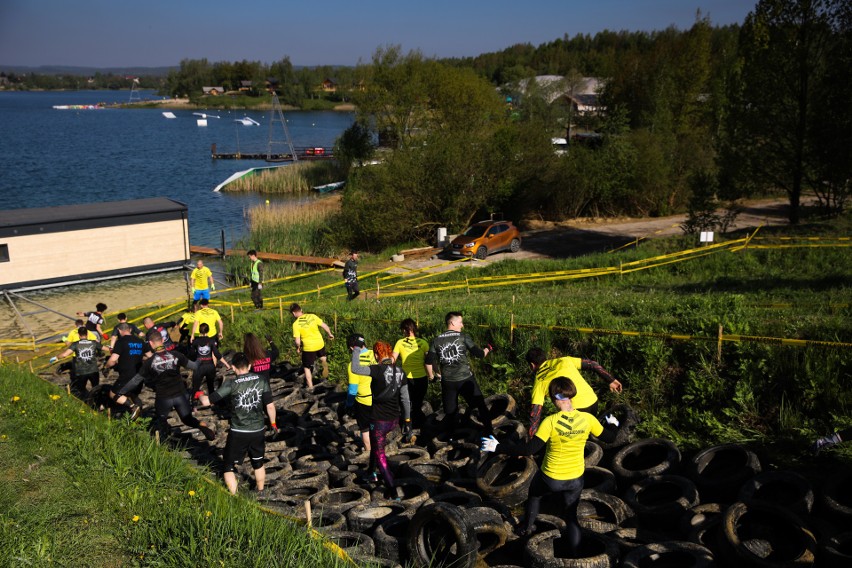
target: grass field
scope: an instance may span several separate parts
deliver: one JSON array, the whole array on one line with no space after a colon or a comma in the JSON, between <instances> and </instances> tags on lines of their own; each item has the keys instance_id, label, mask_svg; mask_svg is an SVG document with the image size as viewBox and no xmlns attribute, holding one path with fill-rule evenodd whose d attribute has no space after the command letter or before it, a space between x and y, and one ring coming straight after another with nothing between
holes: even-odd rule
<instances>
[{"instance_id":1,"label":"grass field","mask_svg":"<svg viewBox=\"0 0 852 568\"><path fill-rule=\"evenodd\" d=\"M177 453L155 443L142 424L113 419L93 412L61 390L16 367L0 365L0 566L66 566L71 567L154 566L348 566L299 526L261 511L248 499L231 497L213 474L191 466Z\"/></svg>"},{"instance_id":2,"label":"grass field","mask_svg":"<svg viewBox=\"0 0 852 568\"><path fill-rule=\"evenodd\" d=\"M346 302L339 271L316 271L266 285L266 310L254 313L246 289L212 298L227 322L226 348L239 349L243 332L269 333L283 346L281 358L296 361L287 306L294 301L326 320L338 337L329 344L332 379L345 381L345 336L354 331L393 343L399 336L398 322L405 317L415 317L426 339L442 331L445 312L462 310L467 330L479 344L494 343L495 355L473 365L485 393L509 392L518 400L521 419L527 413L531 378L523 356L531 346L541 346L554 355L574 355L596 360L625 384L619 400L629 402L641 415L640 433L673 439L685 451L721 442L742 441L759 451L766 465L823 473L852 462L852 444L845 444L814 458L805 450L813 437L852 424L852 248L849 240L852 216L788 229L762 230L746 249L717 252L634 272L616 270L631 262L694 248L694 240L684 237L646 242L636 250L561 260L471 263L443 275L412 271L403 279L382 272L387 265L367 259L360 267L362 290L373 292L367 301ZM219 481L157 445L137 426L95 415L58 391L21 370L4 366L0 383L0 520L0 557L19 565L109 566L116 565L270 565L274 559L295 558L293 565L333 565L333 558L289 524L263 516L250 502L225 496ZM149 313L164 318L181 307L134 309L131 318ZM720 325L724 334L739 334L763 339L717 343ZM594 277L555 280L557 274L587 269ZM821 341L827 344L783 345L778 338ZM439 386L432 383L429 395L437 407ZM605 405L617 399L608 393L602 396ZM614 266L611 275L592 271ZM377 281L382 293L374 298Z\"/></svg>"}]
</instances>

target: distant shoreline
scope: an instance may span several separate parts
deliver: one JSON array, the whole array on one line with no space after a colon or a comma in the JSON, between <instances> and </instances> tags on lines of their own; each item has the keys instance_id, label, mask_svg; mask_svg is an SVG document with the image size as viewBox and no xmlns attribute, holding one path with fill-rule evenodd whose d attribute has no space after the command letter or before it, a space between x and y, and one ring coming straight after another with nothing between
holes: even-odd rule
<instances>
[{"instance_id":1,"label":"distant shoreline","mask_svg":"<svg viewBox=\"0 0 852 568\"><path fill-rule=\"evenodd\" d=\"M128 103L117 103L110 105L106 105L110 108L159 108L175 110L202 110L206 109L227 110L254 110L263 111L272 110L272 104L261 104L249 106L232 106L228 105L218 106L211 104L200 105L192 103L186 98L176 98L172 99L153 100ZM354 112L356 109L355 105L351 103L341 103L328 110L343 112ZM305 110L300 107L282 104L282 109L286 111L298 111Z\"/></svg>"}]
</instances>

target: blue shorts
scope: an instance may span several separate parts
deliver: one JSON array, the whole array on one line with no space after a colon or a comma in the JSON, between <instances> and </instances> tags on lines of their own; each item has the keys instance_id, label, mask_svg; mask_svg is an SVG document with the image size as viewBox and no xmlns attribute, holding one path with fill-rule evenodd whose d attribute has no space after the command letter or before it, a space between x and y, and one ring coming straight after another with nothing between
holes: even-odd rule
<instances>
[{"instance_id":1,"label":"blue shorts","mask_svg":"<svg viewBox=\"0 0 852 568\"><path fill-rule=\"evenodd\" d=\"M194 294L193 301L198 301L202 299L210 299L210 289L204 289L202 290L195 290Z\"/></svg>"}]
</instances>

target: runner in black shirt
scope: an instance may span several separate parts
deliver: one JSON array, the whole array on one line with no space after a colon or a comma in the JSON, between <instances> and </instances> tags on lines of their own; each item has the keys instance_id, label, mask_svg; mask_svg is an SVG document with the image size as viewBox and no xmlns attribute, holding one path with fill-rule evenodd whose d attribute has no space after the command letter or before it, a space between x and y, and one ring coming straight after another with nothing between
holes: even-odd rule
<instances>
[{"instance_id":1,"label":"runner in black shirt","mask_svg":"<svg viewBox=\"0 0 852 568\"><path fill-rule=\"evenodd\" d=\"M106 304L98 303L94 312L77 312L77 316L87 318L85 324L86 328L91 331L96 332L104 339L109 338L103 332L102 327L104 323L103 312L105 312L107 308Z\"/></svg>"},{"instance_id":2,"label":"runner in black shirt","mask_svg":"<svg viewBox=\"0 0 852 568\"><path fill-rule=\"evenodd\" d=\"M148 341L153 352L152 356L144 360L140 372L117 391L117 395L126 395L143 382L155 391L155 408L160 427L166 435L168 431L168 416L173 408L177 411L182 422L188 426L198 428L209 441L216 437L213 430L193 416L185 385L180 372L181 368L197 369L197 365L189 360L182 353L165 350L162 338L157 332L149 335Z\"/></svg>"},{"instance_id":3,"label":"runner in black shirt","mask_svg":"<svg viewBox=\"0 0 852 568\"><path fill-rule=\"evenodd\" d=\"M78 332L80 339L74 342L65 350L56 357L50 358L50 363L54 363L58 359L64 358L74 354L75 356L72 362L73 373L71 377L70 391L81 400L86 400L88 393L86 386L89 381L95 387L99 385L100 376L98 364L98 357L101 351L107 352L107 348L101 345L100 341L87 339L88 331L86 327L79 327Z\"/></svg>"},{"instance_id":4,"label":"runner in black shirt","mask_svg":"<svg viewBox=\"0 0 852 568\"><path fill-rule=\"evenodd\" d=\"M167 352L175 349L176 345L172 340L170 336L170 330L176 326L176 323L172 321L166 322L154 323L150 317L146 317L143 321L143 325L146 330L146 339L150 341L151 334L157 333L161 336L163 347Z\"/></svg>"},{"instance_id":5,"label":"runner in black shirt","mask_svg":"<svg viewBox=\"0 0 852 568\"><path fill-rule=\"evenodd\" d=\"M266 337L269 347L266 349L263 348L259 339L252 333L247 333L244 337L244 353L248 357L251 364L251 372L259 374L268 384L270 379L271 365L279 357L279 350L272 340L271 336Z\"/></svg>"},{"instance_id":6,"label":"runner in black shirt","mask_svg":"<svg viewBox=\"0 0 852 568\"><path fill-rule=\"evenodd\" d=\"M119 390L137 374L141 367L144 354L150 351L149 345L133 333L133 326L125 322L118 325L115 330L119 334L113 348L112 353L106 363L106 368L115 368L118 374L118 378L112 386L109 392L109 396L114 402L118 398L115 393ZM133 419L137 418L143 407L139 396L144 385L140 384L128 394L134 403L130 405Z\"/></svg>"},{"instance_id":7,"label":"runner in black shirt","mask_svg":"<svg viewBox=\"0 0 852 568\"><path fill-rule=\"evenodd\" d=\"M208 394L212 394L215 390L216 366L221 361L228 369L232 368L223 360L218 348L217 338L208 336L209 326L206 322L199 326L200 335L195 337L191 344L191 355L194 359L198 367L193 373L192 390L195 399L199 398L201 394L200 388L202 380L206 380Z\"/></svg>"}]
</instances>

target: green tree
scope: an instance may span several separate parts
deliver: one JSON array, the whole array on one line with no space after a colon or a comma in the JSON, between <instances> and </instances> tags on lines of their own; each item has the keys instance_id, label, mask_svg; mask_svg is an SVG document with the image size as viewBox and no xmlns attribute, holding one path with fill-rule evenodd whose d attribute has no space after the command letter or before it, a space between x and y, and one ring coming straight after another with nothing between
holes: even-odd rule
<instances>
[{"instance_id":1,"label":"green tree","mask_svg":"<svg viewBox=\"0 0 852 568\"><path fill-rule=\"evenodd\" d=\"M726 165L733 170L728 177L736 183L752 184L761 189L784 189L789 199L789 220L796 224L800 217L800 202L803 189L812 188L818 165L814 151L813 126L815 118L823 110L817 108L818 90L823 87L827 63L826 56L833 35L831 20L845 0L760 0L743 25L739 40L740 66L740 80L731 84L733 88L726 140ZM731 167L733 160L738 160L742 163Z\"/></svg>"}]
</instances>

